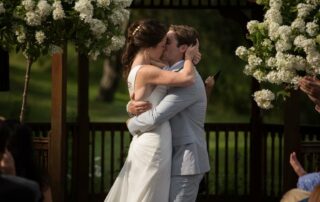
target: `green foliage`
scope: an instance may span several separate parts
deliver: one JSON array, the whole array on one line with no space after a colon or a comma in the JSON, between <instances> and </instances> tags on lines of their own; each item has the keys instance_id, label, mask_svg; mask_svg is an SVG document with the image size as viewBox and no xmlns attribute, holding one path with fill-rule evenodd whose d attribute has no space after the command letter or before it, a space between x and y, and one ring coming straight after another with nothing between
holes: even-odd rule
<instances>
[{"instance_id":1,"label":"green foliage","mask_svg":"<svg viewBox=\"0 0 320 202\"><path fill-rule=\"evenodd\" d=\"M200 34L200 47L202 54L202 59L197 68L202 76L204 78L217 72L218 69L222 69L220 77L215 86L211 97L208 103L207 122L249 122L250 118L251 100L252 96L251 87L251 79L242 73L244 62L238 59L234 54L234 50L238 45L247 43L245 39L244 28L232 20L222 17L218 11L214 10L137 10L132 10L131 22L143 18L156 18L166 23L179 24L185 24L196 27ZM103 59L98 59L95 61L90 62L89 111L90 121L125 121L128 117L125 110L125 105L129 99L128 92L125 82L121 81L115 96L115 102L108 104L96 99L99 89L99 84L103 68ZM30 93L29 106L26 116L26 121L50 121L51 107L51 61L50 56L45 56L39 58L32 68L32 78L30 82ZM0 116L4 116L8 118L17 118L20 109L25 64L23 56L12 51L10 54L10 80L11 90L8 92L0 92ZM67 50L68 51L67 74L68 80L67 87L67 113L68 121L74 121L77 116L77 56L74 45L69 42ZM306 123L319 123L320 116L314 111L313 106L306 96L302 94L301 99L301 122ZM279 102L273 110L269 112L263 112L264 121L282 123L283 117L284 103L280 98Z\"/></svg>"}]
</instances>

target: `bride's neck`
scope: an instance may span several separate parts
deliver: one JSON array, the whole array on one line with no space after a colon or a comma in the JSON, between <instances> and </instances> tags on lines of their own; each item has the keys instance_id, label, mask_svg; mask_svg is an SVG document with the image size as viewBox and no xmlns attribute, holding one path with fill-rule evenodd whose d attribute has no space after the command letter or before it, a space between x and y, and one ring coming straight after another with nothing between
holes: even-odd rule
<instances>
[{"instance_id":1,"label":"bride's neck","mask_svg":"<svg viewBox=\"0 0 320 202\"><path fill-rule=\"evenodd\" d=\"M151 63L150 58L146 56L144 51L139 51L135 57L133 61L133 62L132 66L138 65L142 65L149 64Z\"/></svg>"}]
</instances>

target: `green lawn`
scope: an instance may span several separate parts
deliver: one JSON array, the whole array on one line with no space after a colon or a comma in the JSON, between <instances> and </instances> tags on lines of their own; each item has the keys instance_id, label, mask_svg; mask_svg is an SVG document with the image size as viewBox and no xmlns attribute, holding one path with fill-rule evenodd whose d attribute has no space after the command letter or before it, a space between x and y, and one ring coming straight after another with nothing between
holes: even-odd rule
<instances>
[{"instance_id":1,"label":"green lawn","mask_svg":"<svg viewBox=\"0 0 320 202\"><path fill-rule=\"evenodd\" d=\"M26 121L39 122L46 122L50 121L51 107L51 60L50 56L42 56L37 62L33 64L31 71L29 91L27 108L25 116ZM89 89L89 115L91 121L122 122L128 118L124 107L129 99L125 83L121 81L113 103L107 103L96 99L99 89L99 85L103 62L101 58L96 61L90 62ZM26 62L22 54L17 54L11 51L10 56L10 91L6 92L0 92L0 115L9 119L18 119L21 106L22 95ZM249 112L236 113L233 106L225 106L223 99L220 95L221 90L218 83L208 104L207 122L249 122ZM77 57L71 45L68 46L67 84L67 121L75 121L77 114L77 81L76 83L77 70L76 65ZM217 91L219 95L215 94Z\"/></svg>"}]
</instances>

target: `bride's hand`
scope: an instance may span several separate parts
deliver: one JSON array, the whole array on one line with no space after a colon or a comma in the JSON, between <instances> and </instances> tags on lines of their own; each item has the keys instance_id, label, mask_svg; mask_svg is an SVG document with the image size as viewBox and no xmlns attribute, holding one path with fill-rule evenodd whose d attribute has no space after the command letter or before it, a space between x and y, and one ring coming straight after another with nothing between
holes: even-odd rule
<instances>
[{"instance_id":1,"label":"bride's hand","mask_svg":"<svg viewBox=\"0 0 320 202\"><path fill-rule=\"evenodd\" d=\"M192 61L193 64L196 65L200 62L201 58L201 53L199 52L197 52Z\"/></svg>"},{"instance_id":2,"label":"bride's hand","mask_svg":"<svg viewBox=\"0 0 320 202\"><path fill-rule=\"evenodd\" d=\"M194 59L196 55L200 53L199 50L199 42L197 38L196 43L194 46L189 46L186 51L185 56L185 60L192 60Z\"/></svg>"}]
</instances>

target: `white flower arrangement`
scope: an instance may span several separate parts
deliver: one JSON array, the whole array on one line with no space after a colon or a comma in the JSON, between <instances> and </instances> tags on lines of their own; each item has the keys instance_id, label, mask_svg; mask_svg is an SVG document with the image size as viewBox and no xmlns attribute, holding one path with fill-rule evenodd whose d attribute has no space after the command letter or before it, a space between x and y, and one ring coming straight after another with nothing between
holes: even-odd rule
<instances>
[{"instance_id":1,"label":"white flower arrangement","mask_svg":"<svg viewBox=\"0 0 320 202\"><path fill-rule=\"evenodd\" d=\"M65 41L73 41L78 52L86 54L94 60L98 55L103 55L108 54L119 49L123 46L123 42L114 43L115 38L122 39L124 30L122 26L129 17L129 12L126 8L131 5L132 0L60 0L24 0L20 1L0 0L0 24L3 28L0 32L0 41L1 47L5 49L14 48L18 50L22 50L28 60L35 61L40 55L45 54L52 50L61 50L61 48L56 48L52 49L52 47L61 47Z\"/></svg>"},{"instance_id":2,"label":"white flower arrangement","mask_svg":"<svg viewBox=\"0 0 320 202\"><path fill-rule=\"evenodd\" d=\"M262 22L254 20L247 23L248 37L253 43L252 47L248 48L241 46L236 49L235 54L241 59L247 62L243 72L247 75L252 76L260 82L265 82L278 85L285 86L285 91L289 88L297 89L299 80L301 76L308 75L316 76L320 74L320 31L319 27L320 17L320 0L299 0L295 1L289 0L257 0L256 2L265 6L266 11ZM271 102L275 97L271 91L262 90L261 93L254 94L255 100L260 108L267 109L273 108ZM286 95L286 93L279 93L276 95Z\"/></svg>"}]
</instances>

